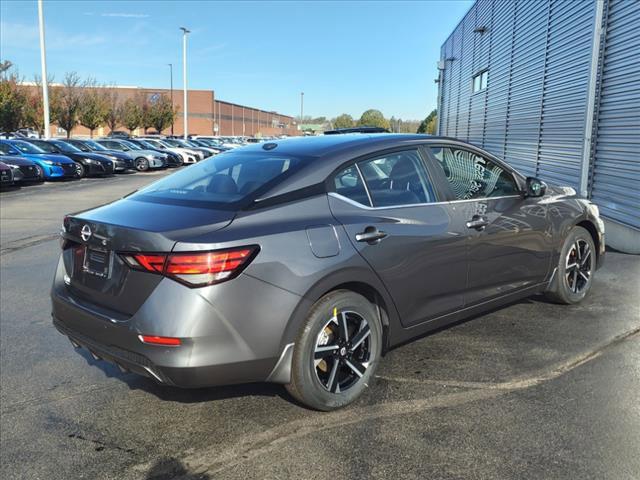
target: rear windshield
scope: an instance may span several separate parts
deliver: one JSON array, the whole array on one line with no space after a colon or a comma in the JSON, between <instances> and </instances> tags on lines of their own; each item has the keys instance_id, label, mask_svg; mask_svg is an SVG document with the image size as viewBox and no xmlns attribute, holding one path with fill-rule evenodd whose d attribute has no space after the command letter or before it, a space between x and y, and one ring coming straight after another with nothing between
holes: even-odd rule
<instances>
[{"instance_id":1,"label":"rear windshield","mask_svg":"<svg viewBox=\"0 0 640 480\"><path fill-rule=\"evenodd\" d=\"M284 156L263 152L226 152L197 163L152 184L128 197L138 200L193 206L232 209L239 207L253 195L263 188L271 188L308 162L309 158Z\"/></svg>"}]
</instances>

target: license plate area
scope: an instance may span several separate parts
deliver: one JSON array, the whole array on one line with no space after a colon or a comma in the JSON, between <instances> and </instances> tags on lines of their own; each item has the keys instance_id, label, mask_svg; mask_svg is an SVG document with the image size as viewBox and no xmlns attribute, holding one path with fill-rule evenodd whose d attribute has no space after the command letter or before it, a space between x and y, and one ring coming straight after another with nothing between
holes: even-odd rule
<instances>
[{"instance_id":1,"label":"license plate area","mask_svg":"<svg viewBox=\"0 0 640 480\"><path fill-rule=\"evenodd\" d=\"M112 259L112 255L110 251L85 247L84 252L84 256L82 266L82 271L101 278L109 278L111 271Z\"/></svg>"}]
</instances>

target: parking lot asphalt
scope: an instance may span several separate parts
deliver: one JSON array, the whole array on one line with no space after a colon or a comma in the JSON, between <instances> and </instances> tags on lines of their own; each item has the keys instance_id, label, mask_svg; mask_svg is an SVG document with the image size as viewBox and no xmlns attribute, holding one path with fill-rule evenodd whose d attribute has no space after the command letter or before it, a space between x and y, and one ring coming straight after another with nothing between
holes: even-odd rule
<instances>
[{"instance_id":1,"label":"parking lot asphalt","mask_svg":"<svg viewBox=\"0 0 640 480\"><path fill-rule=\"evenodd\" d=\"M57 234L64 214L108 202L167 173L155 172L32 187L0 193L0 465L2 478L49 479L287 479L387 478L400 479L640 479L640 257L608 252L605 268L598 270L590 297L580 305L567 307L532 298L459 324L388 352L371 387L354 406L332 413L312 412L295 404L280 385L249 385L184 391L155 385L151 380L120 372L115 366L94 359L85 351L78 352L51 326L49 288L58 255Z\"/></svg>"}]
</instances>

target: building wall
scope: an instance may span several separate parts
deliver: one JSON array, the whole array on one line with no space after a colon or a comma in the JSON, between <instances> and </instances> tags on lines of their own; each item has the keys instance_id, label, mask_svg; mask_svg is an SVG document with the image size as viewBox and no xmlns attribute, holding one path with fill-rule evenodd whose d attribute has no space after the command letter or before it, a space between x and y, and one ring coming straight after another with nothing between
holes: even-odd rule
<instances>
[{"instance_id":1,"label":"building wall","mask_svg":"<svg viewBox=\"0 0 640 480\"><path fill-rule=\"evenodd\" d=\"M291 136L299 135L295 121L292 117L262 110L237 104L216 100L215 103L215 120L221 135L271 136L285 134Z\"/></svg>"},{"instance_id":2,"label":"building wall","mask_svg":"<svg viewBox=\"0 0 640 480\"><path fill-rule=\"evenodd\" d=\"M221 101L215 99L214 91L208 90L188 90L188 134L232 136L231 135L261 136L286 134L291 136L299 135L293 117L280 114L276 112L269 112L255 108ZM173 127L173 135L183 135L184 131L183 114L184 108L183 91L174 89L172 95L170 89L158 89L131 87L111 87L116 91L122 102L128 99L144 97L151 102L155 96L164 95L168 98L173 97L173 103L178 112ZM89 136L89 130L79 124L72 132L74 136ZM109 126L102 126L94 132L94 136L100 136L107 135L110 131ZM54 125L51 130L52 136L60 136L66 133ZM137 135L144 134L144 129L140 128L132 132ZM167 134L172 134L171 126L160 133ZM126 130L125 126L119 126L118 130ZM51 89L61 88L54 85Z\"/></svg>"},{"instance_id":3,"label":"building wall","mask_svg":"<svg viewBox=\"0 0 640 480\"><path fill-rule=\"evenodd\" d=\"M439 106L439 134L470 141L503 158L524 174L540 177L549 182L570 185L594 200L607 218L636 229L640 229L640 34L640 2L627 0L581 1L551 0L527 1L477 0L441 48ZM472 77L484 70L488 71L487 88L476 93L472 92ZM600 26L604 34L598 35Z\"/></svg>"}]
</instances>

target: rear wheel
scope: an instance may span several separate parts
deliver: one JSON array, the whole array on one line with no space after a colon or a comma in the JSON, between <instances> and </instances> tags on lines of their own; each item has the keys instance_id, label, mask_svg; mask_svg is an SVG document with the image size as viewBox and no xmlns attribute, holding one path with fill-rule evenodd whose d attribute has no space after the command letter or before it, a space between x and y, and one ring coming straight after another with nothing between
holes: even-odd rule
<instances>
[{"instance_id":1,"label":"rear wheel","mask_svg":"<svg viewBox=\"0 0 640 480\"><path fill-rule=\"evenodd\" d=\"M594 243L590 234L586 229L576 226L570 232L564 242L556 272L547 294L548 298L558 303L565 304L574 304L583 300L591 289L593 276L596 264L596 252Z\"/></svg>"},{"instance_id":2,"label":"rear wheel","mask_svg":"<svg viewBox=\"0 0 640 480\"><path fill-rule=\"evenodd\" d=\"M136 170L141 171L146 171L150 168L149 163L147 159L143 157L138 157L135 161Z\"/></svg>"},{"instance_id":3,"label":"rear wheel","mask_svg":"<svg viewBox=\"0 0 640 480\"><path fill-rule=\"evenodd\" d=\"M305 405L318 410L328 411L343 407L354 401L363 391L372 377L379 361L382 347L382 329L376 308L363 296L347 290L337 290L326 295L314 304L296 339L293 356L291 382L286 387L290 394Z\"/></svg>"}]
</instances>

